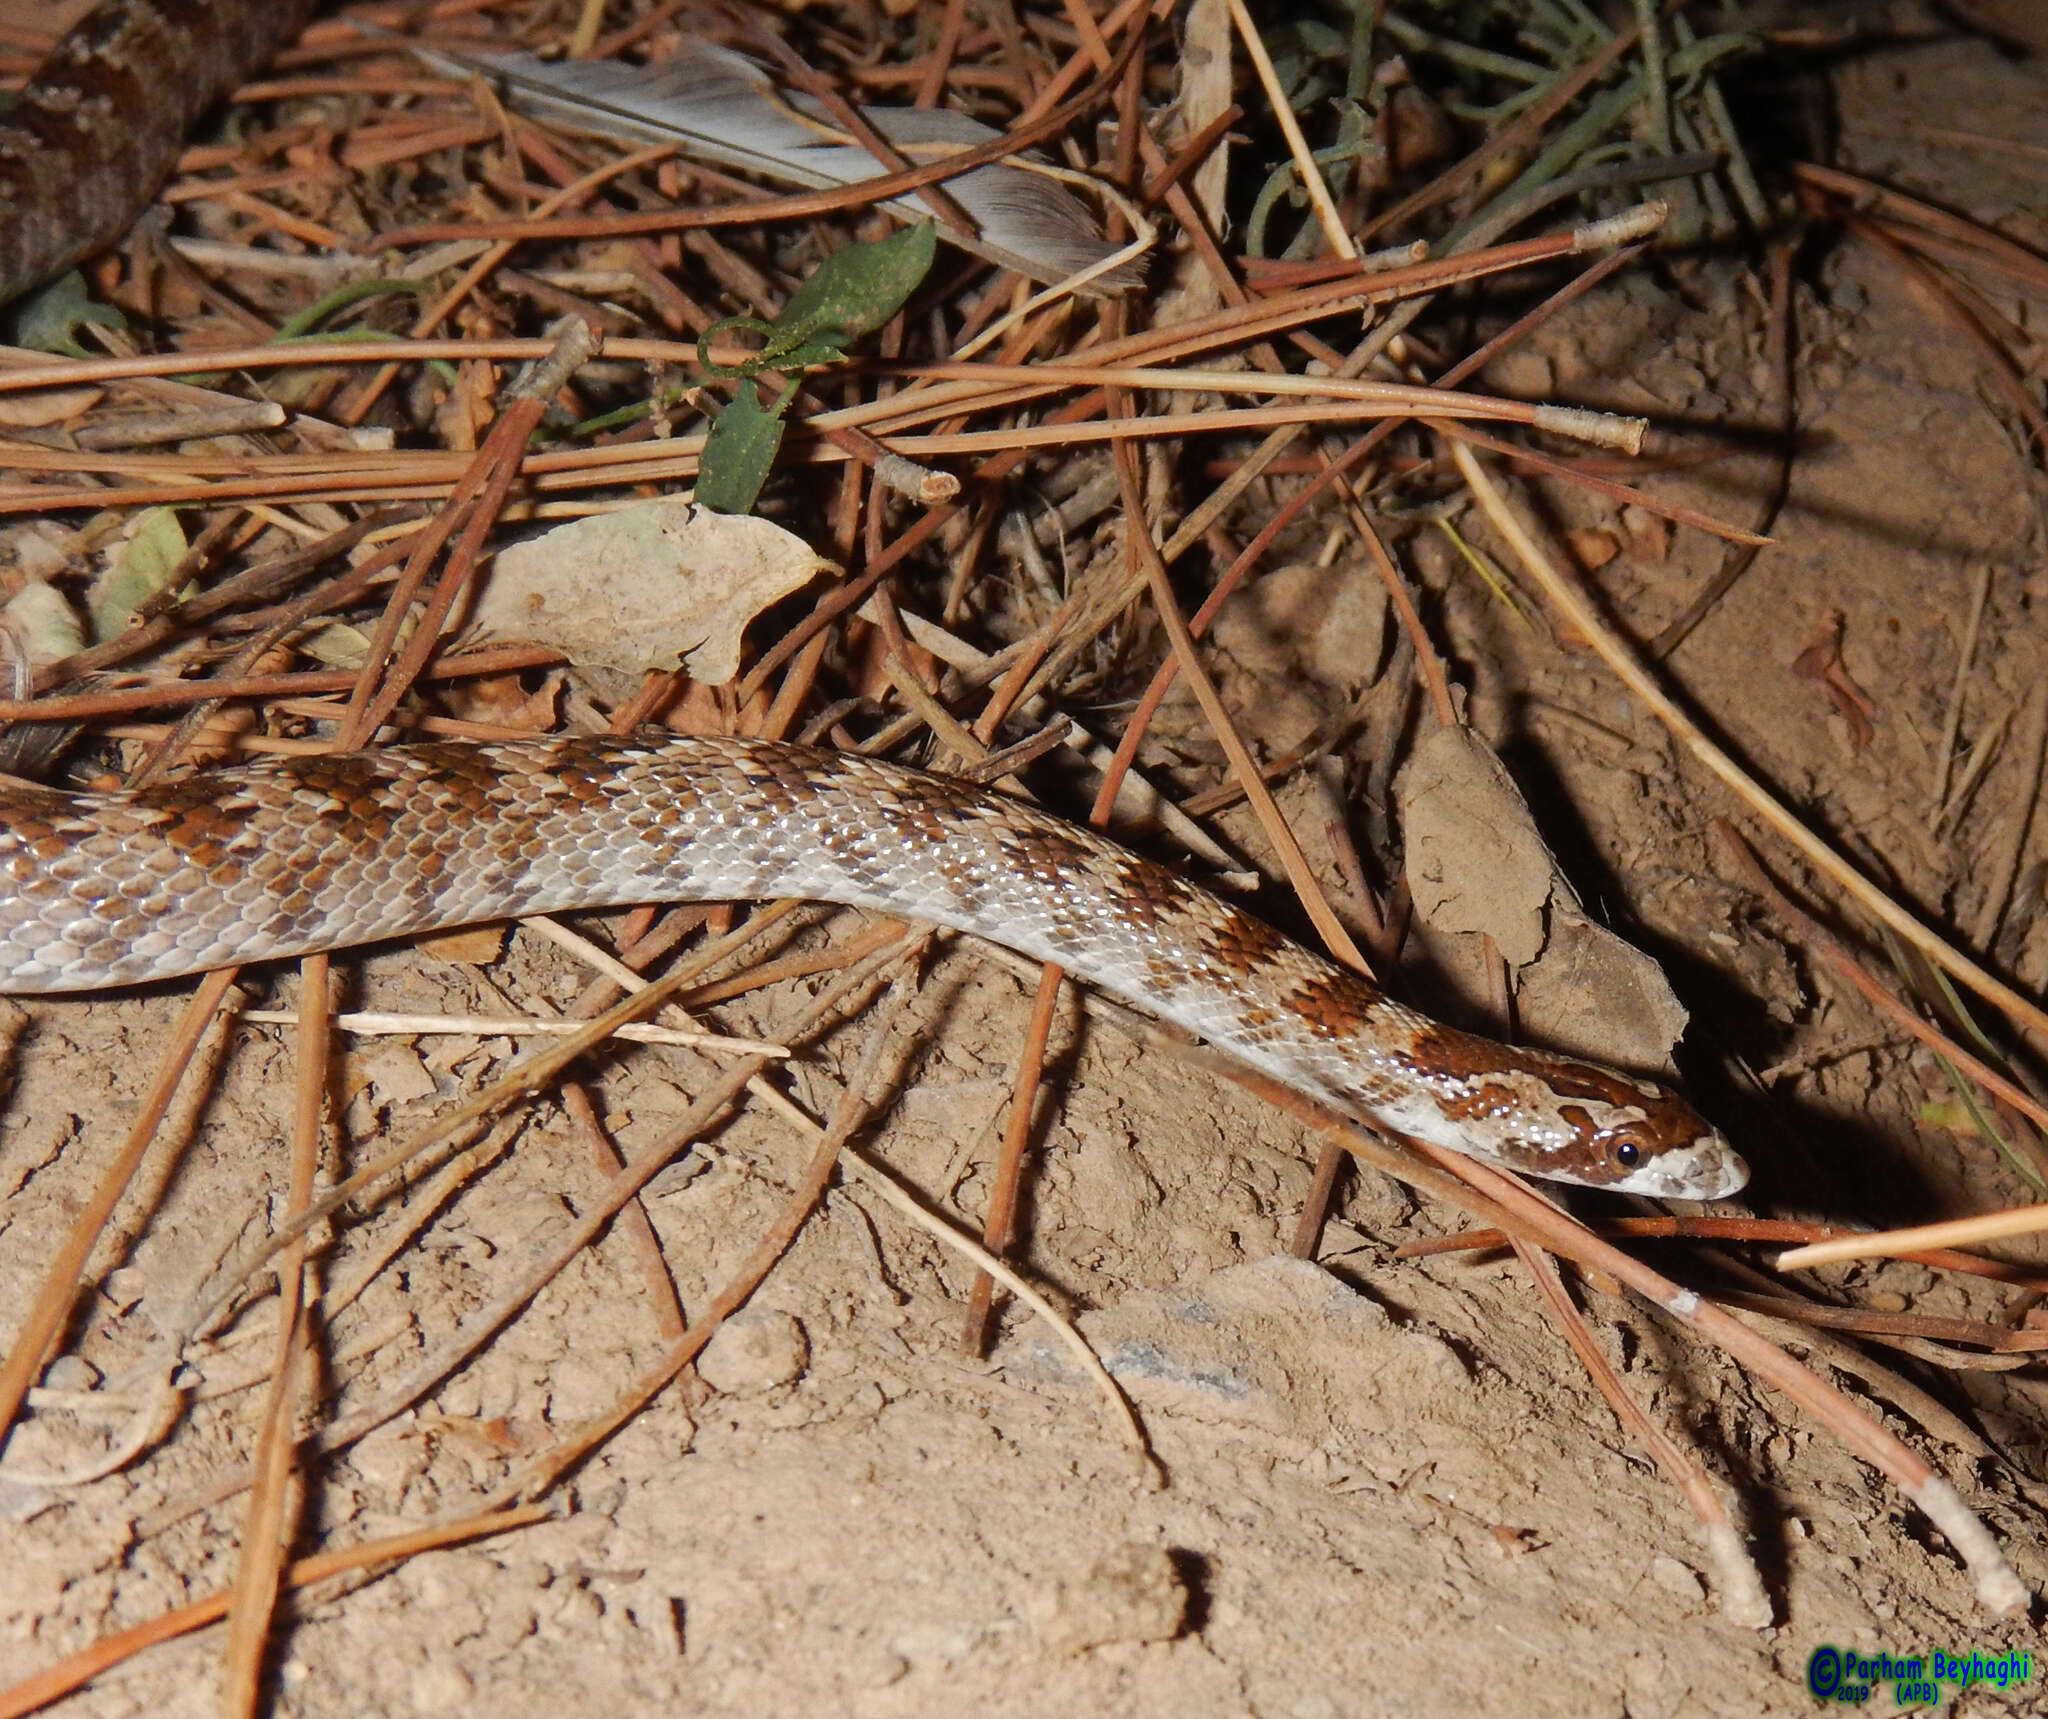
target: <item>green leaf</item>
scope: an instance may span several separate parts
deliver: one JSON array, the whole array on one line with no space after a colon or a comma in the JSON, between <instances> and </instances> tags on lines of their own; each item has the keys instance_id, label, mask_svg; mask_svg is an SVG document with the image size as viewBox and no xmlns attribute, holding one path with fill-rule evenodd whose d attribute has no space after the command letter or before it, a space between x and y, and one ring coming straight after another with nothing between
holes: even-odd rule
<instances>
[{"instance_id":1,"label":"green leaf","mask_svg":"<svg viewBox=\"0 0 2048 1719\"><path fill-rule=\"evenodd\" d=\"M87 598L95 640L101 643L123 634L136 608L162 590L185 555L188 546L176 509L156 506L139 515L129 539L120 547L111 566L94 581Z\"/></svg>"},{"instance_id":2,"label":"green leaf","mask_svg":"<svg viewBox=\"0 0 2048 1719\"><path fill-rule=\"evenodd\" d=\"M76 329L93 324L124 330L128 325L125 317L117 308L92 301L82 272L71 270L40 291L19 301L12 311L13 343L28 349L77 358L89 356L76 337Z\"/></svg>"},{"instance_id":3,"label":"green leaf","mask_svg":"<svg viewBox=\"0 0 2048 1719\"><path fill-rule=\"evenodd\" d=\"M796 390L787 388L774 408L762 408L750 378L763 371L793 371L840 358L848 342L883 325L901 308L924 278L935 256L935 223L925 221L880 240L850 245L833 254L793 293L772 325L745 315L727 318L705 330L698 340L698 361L711 375L743 378L737 397L718 415L701 456L696 501L722 514L750 513L767 479L785 430L782 414ZM708 345L715 333L735 326L763 335L763 349L737 366L714 365L708 358Z\"/></svg>"},{"instance_id":4,"label":"green leaf","mask_svg":"<svg viewBox=\"0 0 2048 1719\"><path fill-rule=\"evenodd\" d=\"M695 495L696 503L720 513L740 515L750 514L769 475L786 427L780 411L761 407L753 381L743 381L734 400L719 413L702 451ZM783 395L785 401L793 396L793 389Z\"/></svg>"},{"instance_id":5,"label":"green leaf","mask_svg":"<svg viewBox=\"0 0 2048 1719\"><path fill-rule=\"evenodd\" d=\"M751 376L765 369L794 370L839 359L850 341L883 325L900 309L924 278L936 253L935 223L928 220L879 240L853 244L834 253L795 290L772 325L750 316L725 317L698 337L698 362L715 376ZM732 327L762 334L762 350L735 368L711 364L707 354L712 336Z\"/></svg>"},{"instance_id":6,"label":"green leaf","mask_svg":"<svg viewBox=\"0 0 2048 1719\"><path fill-rule=\"evenodd\" d=\"M880 240L850 245L834 253L792 294L775 323L778 336L792 344L822 342L842 347L859 336L880 328L902 307L927 274L935 255L936 226L927 219Z\"/></svg>"}]
</instances>

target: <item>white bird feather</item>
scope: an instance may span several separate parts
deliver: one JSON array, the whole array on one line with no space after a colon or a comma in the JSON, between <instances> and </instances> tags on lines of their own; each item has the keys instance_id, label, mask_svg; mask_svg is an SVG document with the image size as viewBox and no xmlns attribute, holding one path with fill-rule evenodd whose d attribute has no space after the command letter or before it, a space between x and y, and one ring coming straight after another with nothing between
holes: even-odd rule
<instances>
[{"instance_id":1,"label":"white bird feather","mask_svg":"<svg viewBox=\"0 0 2048 1719\"><path fill-rule=\"evenodd\" d=\"M694 158L814 189L853 185L891 171L802 97L783 95L764 70L735 51L696 42L646 66L610 61L548 61L527 53L461 55L414 46L420 58L454 75L478 74L494 82L514 109L576 129L633 142L672 143ZM939 237L1040 282L1057 282L1097 264L1115 251L1084 204L1053 178L1025 167L995 162L944 181L946 190L980 230L973 238L939 223ZM942 109L864 107L861 115L885 141L918 164L984 143L1001 133L966 115ZM1090 282L1093 292L1112 291L1138 284L1139 270L1127 262ZM882 205L908 221L929 213L913 194Z\"/></svg>"}]
</instances>

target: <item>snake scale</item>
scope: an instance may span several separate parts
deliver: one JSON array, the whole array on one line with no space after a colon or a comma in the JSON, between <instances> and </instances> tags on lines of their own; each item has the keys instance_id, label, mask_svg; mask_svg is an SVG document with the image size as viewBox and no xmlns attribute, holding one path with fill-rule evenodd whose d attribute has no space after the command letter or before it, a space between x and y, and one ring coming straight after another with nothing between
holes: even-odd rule
<instances>
[{"instance_id":1,"label":"snake scale","mask_svg":"<svg viewBox=\"0 0 2048 1719\"><path fill-rule=\"evenodd\" d=\"M1713 1199L1743 1187L1747 1170L1721 1137L1668 1089L1581 1061L1477 1038L1427 1019L1163 868L1017 802L896 766L777 744L664 736L653 740L555 739L496 745L436 745L233 767L126 794L20 790L0 805L0 991L34 994L118 986L519 914L669 900L801 896L884 910L968 931L1045 960L1168 1020L1347 1115L1541 1176L1649 1194ZM0 121L0 304L119 237L169 171L191 123L302 28L312 0L105 0L66 37Z\"/></svg>"},{"instance_id":2,"label":"snake scale","mask_svg":"<svg viewBox=\"0 0 2048 1719\"><path fill-rule=\"evenodd\" d=\"M104 0L63 37L10 107L0 112L0 305L119 238L171 171L188 131L197 119L297 35L313 11L313 0Z\"/></svg>"},{"instance_id":3,"label":"snake scale","mask_svg":"<svg viewBox=\"0 0 2048 1719\"><path fill-rule=\"evenodd\" d=\"M0 992L58 992L128 984L514 915L673 900L803 897L886 911L974 933L1046 961L1198 1035L1283 1083L1358 1119L1538 1175L1650 1194L1711 1199L1737 1191L1747 1172L1723 1139L1668 1089L1564 1056L1498 1044L1433 1022L1165 868L1019 802L900 766L779 743L660 735L622 739L560 737L498 744L441 743L226 767L131 792L16 791L0 808Z\"/></svg>"}]
</instances>

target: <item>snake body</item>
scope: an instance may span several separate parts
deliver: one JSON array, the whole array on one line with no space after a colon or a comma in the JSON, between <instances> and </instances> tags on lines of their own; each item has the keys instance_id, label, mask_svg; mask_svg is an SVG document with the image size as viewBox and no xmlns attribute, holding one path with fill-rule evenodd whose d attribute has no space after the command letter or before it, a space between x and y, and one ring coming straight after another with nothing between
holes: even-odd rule
<instances>
[{"instance_id":1,"label":"snake body","mask_svg":"<svg viewBox=\"0 0 2048 1719\"><path fill-rule=\"evenodd\" d=\"M1040 959L1205 1038L1223 1051L1347 1115L1539 1176L1648 1194L1714 1199L1741 1188L1747 1170L1721 1137L1667 1088L1569 1057L1495 1043L1434 1022L1163 867L1013 799L891 764L779 743L657 734L627 739L562 737L496 744L443 743L240 765L124 793L17 790L0 807L0 993L64 992L125 985L511 916L666 901L802 897L885 911L976 934Z\"/></svg>"},{"instance_id":2,"label":"snake body","mask_svg":"<svg viewBox=\"0 0 2048 1719\"><path fill-rule=\"evenodd\" d=\"M186 134L198 118L296 35L312 12L314 0L102 0L59 43L0 119L0 305L121 236L172 169Z\"/></svg>"}]
</instances>

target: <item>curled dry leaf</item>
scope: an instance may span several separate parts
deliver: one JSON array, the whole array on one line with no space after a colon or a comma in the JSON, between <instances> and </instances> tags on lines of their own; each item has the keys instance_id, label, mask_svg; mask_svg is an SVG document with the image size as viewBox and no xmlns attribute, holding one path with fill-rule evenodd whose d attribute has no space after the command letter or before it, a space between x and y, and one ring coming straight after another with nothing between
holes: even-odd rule
<instances>
[{"instance_id":1,"label":"curled dry leaf","mask_svg":"<svg viewBox=\"0 0 2048 1719\"><path fill-rule=\"evenodd\" d=\"M1395 790L1407 846L1406 870L1417 915L1431 930L1456 940L1490 935L1514 973L1520 1022L1529 1037L1555 1048L1625 1067L1649 1069L1665 1066L1688 1018L1657 963L1590 919L1541 836L1517 787L1490 748L1467 729L1437 729L1424 737L1396 779Z\"/></svg>"},{"instance_id":2,"label":"curled dry leaf","mask_svg":"<svg viewBox=\"0 0 2048 1719\"><path fill-rule=\"evenodd\" d=\"M159 507L144 511L119 543L104 571L95 578L87 600L95 641L103 641L120 636L138 607L162 590L184 558L188 545L175 508Z\"/></svg>"},{"instance_id":3,"label":"curled dry leaf","mask_svg":"<svg viewBox=\"0 0 2048 1719\"><path fill-rule=\"evenodd\" d=\"M1840 609L1830 609L1790 665L1795 675L1821 683L1834 706L1847 724L1852 748L1860 753L1875 736L1876 704L1853 679L1842 659L1841 650L1845 616Z\"/></svg>"},{"instance_id":4,"label":"curled dry leaf","mask_svg":"<svg viewBox=\"0 0 2048 1719\"><path fill-rule=\"evenodd\" d=\"M86 648L85 632L69 602L53 586L40 579L29 579L0 612L0 622L20 659L34 669L56 662Z\"/></svg>"},{"instance_id":5,"label":"curled dry leaf","mask_svg":"<svg viewBox=\"0 0 2048 1719\"><path fill-rule=\"evenodd\" d=\"M540 640L565 650L579 666L632 677L685 664L696 681L721 685L737 674L743 630L761 611L834 566L792 533L761 518L717 514L673 497L579 520L500 552L470 618L501 638Z\"/></svg>"},{"instance_id":6,"label":"curled dry leaf","mask_svg":"<svg viewBox=\"0 0 2048 1719\"><path fill-rule=\"evenodd\" d=\"M47 428L82 415L104 397L104 390L94 387L55 389L33 393L0 397L0 428L9 429Z\"/></svg>"}]
</instances>

